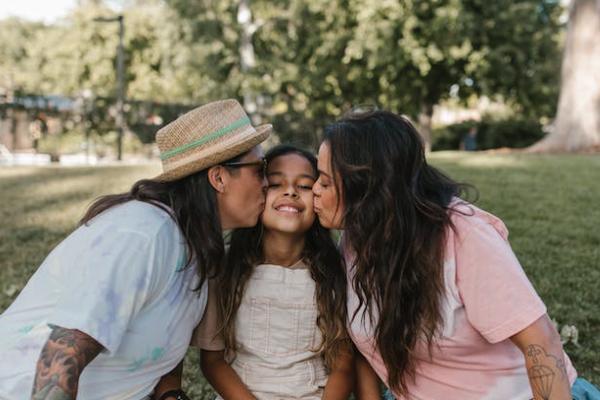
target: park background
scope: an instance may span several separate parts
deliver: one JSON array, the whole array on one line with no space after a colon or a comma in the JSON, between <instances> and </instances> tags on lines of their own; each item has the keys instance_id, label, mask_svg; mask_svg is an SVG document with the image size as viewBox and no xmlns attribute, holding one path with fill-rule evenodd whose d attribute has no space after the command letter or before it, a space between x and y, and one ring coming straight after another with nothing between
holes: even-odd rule
<instances>
[{"instance_id":1,"label":"park background","mask_svg":"<svg viewBox=\"0 0 600 400\"><path fill-rule=\"evenodd\" d=\"M161 126L194 106L222 98L239 98L255 123L273 123L275 133L266 146L288 141L314 150L324 126L353 108L378 107L405 114L417 124L429 148L428 159L458 180L474 184L481 194L477 204L501 217L509 226L511 244L562 333L566 350L581 375L599 386L600 374L600 182L600 0L425 0L121 0L78 0L59 18L41 20L0 16L0 312L9 305L50 250L74 228L93 198L102 194L127 190L135 180L157 174L160 168L152 137ZM194 350L186 358L186 388L194 399L211 398L211 391L202 379Z\"/></svg>"}]
</instances>

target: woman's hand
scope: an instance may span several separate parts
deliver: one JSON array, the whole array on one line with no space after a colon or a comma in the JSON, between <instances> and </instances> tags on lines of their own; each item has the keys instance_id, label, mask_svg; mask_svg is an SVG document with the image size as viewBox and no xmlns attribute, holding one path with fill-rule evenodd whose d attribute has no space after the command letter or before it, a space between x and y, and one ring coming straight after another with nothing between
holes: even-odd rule
<instances>
[{"instance_id":1,"label":"woman's hand","mask_svg":"<svg viewBox=\"0 0 600 400\"><path fill-rule=\"evenodd\" d=\"M535 400L571 400L571 387L567 373L563 350L559 335L546 313L535 322L510 338L524 354L528 376L532 391Z\"/></svg>"},{"instance_id":2,"label":"woman's hand","mask_svg":"<svg viewBox=\"0 0 600 400\"><path fill-rule=\"evenodd\" d=\"M176 390L180 390L182 385L183 359L175 368L166 374L162 376L160 380L156 386L154 392L153 399L156 400L160 399L163 394L169 391ZM175 397L170 396L162 400L176 400Z\"/></svg>"},{"instance_id":3,"label":"woman's hand","mask_svg":"<svg viewBox=\"0 0 600 400\"><path fill-rule=\"evenodd\" d=\"M348 398L354 386L355 369L354 366L354 352L351 344L347 343L340 350L334 362L327 380L322 398L324 400L344 400Z\"/></svg>"},{"instance_id":4,"label":"woman's hand","mask_svg":"<svg viewBox=\"0 0 600 400\"><path fill-rule=\"evenodd\" d=\"M257 400L248 389L234 370L225 360L224 355L224 351L217 351L201 350L201 369L204 375L207 380L224 400Z\"/></svg>"},{"instance_id":5,"label":"woman's hand","mask_svg":"<svg viewBox=\"0 0 600 400\"><path fill-rule=\"evenodd\" d=\"M381 400L380 381L375 372L365 358L358 352L356 352L355 360L356 376L355 396L357 400Z\"/></svg>"}]
</instances>

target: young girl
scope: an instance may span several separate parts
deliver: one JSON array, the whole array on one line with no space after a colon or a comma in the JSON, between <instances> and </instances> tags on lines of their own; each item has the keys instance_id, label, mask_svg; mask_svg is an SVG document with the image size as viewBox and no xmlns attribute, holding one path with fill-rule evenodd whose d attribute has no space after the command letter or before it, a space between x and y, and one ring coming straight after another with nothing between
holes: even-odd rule
<instances>
[{"instance_id":1,"label":"young girl","mask_svg":"<svg viewBox=\"0 0 600 400\"><path fill-rule=\"evenodd\" d=\"M260 223L254 228L233 231L224 278L212 281L209 290L209 305L195 337L195 343L201 350L201 366L206 379L224 399L346 399L352 389L352 358L345 327L346 307L345 293L346 283L341 259L329 232L320 225L314 214L312 188L317 176L316 158L311 154L291 146L283 145L274 148L266 154L268 186L265 209Z\"/></svg>"}]
</instances>

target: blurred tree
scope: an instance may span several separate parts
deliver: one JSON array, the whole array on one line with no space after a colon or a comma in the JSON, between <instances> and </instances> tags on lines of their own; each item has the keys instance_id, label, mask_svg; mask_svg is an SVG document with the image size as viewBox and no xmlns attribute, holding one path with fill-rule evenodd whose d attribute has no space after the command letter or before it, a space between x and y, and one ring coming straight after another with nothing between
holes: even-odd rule
<instances>
[{"instance_id":1,"label":"blurred tree","mask_svg":"<svg viewBox=\"0 0 600 400\"><path fill-rule=\"evenodd\" d=\"M75 98L86 97L84 129L97 134L104 134L114 129L115 70L117 54L118 24L102 24L94 22L94 18L115 16L113 11L98 0L82 0L71 13L54 25L37 24L15 19L0 21L0 55L0 84L5 87L12 87L19 92L43 95L58 94ZM126 79L131 97L174 103L191 102L210 95L212 81L197 73L194 65L202 61L184 25L178 23L178 16L160 0L130 2L124 11L126 28L125 47ZM130 115L130 121L137 124L136 116Z\"/></svg>"},{"instance_id":2,"label":"blurred tree","mask_svg":"<svg viewBox=\"0 0 600 400\"><path fill-rule=\"evenodd\" d=\"M257 28L253 36L256 68L241 75L241 59L238 51L242 28L236 23L237 2L203 0L190 5L185 0L166 0L185 20L198 27L195 32L199 41L212 44L221 58L221 76L211 75L215 81L226 82L234 94L240 96L242 87L250 87L269 96L262 111L274 121L276 129L286 141L295 133L304 132L301 141L314 145L322 124L354 106L369 103L407 114L420 122L422 132L428 141L433 106L451 96L466 101L474 95L482 94L503 99L528 116L549 116L556 102L554 75L558 68L558 53L560 4L554 0L500 0L492 4L481 0L435 0L425 1L403 0L299 0L277 1L254 0L250 2Z\"/></svg>"},{"instance_id":3,"label":"blurred tree","mask_svg":"<svg viewBox=\"0 0 600 400\"><path fill-rule=\"evenodd\" d=\"M28 81L29 76L26 71L25 65L32 54L31 44L37 41L37 32L45 30L44 24L26 21L13 17L0 21L0 87L9 91L20 90Z\"/></svg>"},{"instance_id":4,"label":"blurred tree","mask_svg":"<svg viewBox=\"0 0 600 400\"><path fill-rule=\"evenodd\" d=\"M553 77L557 68L559 5L554 1L535 0L525 1L500 0L492 3L481 0L382 1L374 0L361 0L358 26L344 61L367 58L367 66L378 79L379 103L385 107L400 111L418 119L424 139L429 142L433 106L450 97L466 101L474 94L498 97L515 105L523 114L549 115L556 98Z\"/></svg>"},{"instance_id":5,"label":"blurred tree","mask_svg":"<svg viewBox=\"0 0 600 400\"><path fill-rule=\"evenodd\" d=\"M498 98L512 105L518 113L527 118L549 117L553 115L557 103L559 86L556 77L560 70L560 54L564 28L560 20L564 10L559 0L501 0L492 2L480 0L463 0L464 17L468 18L468 34L477 58L467 71L479 93Z\"/></svg>"},{"instance_id":6,"label":"blurred tree","mask_svg":"<svg viewBox=\"0 0 600 400\"><path fill-rule=\"evenodd\" d=\"M282 140L293 141L308 147L316 147L323 125L350 108L354 104L364 103L366 99L373 100L374 92L366 75L362 74L363 68L362 61L351 64L341 62L356 25L352 6L348 0L314 1L291 0L274 2L265 1L253 3L257 18L261 23L254 37L258 63L256 70L257 83L264 93L270 94L270 107L267 112Z\"/></svg>"},{"instance_id":7,"label":"blurred tree","mask_svg":"<svg viewBox=\"0 0 600 400\"><path fill-rule=\"evenodd\" d=\"M424 137L428 138L433 107L449 97L466 103L478 95L500 98L528 117L552 116L557 96L556 74L559 68L558 48L560 27L558 20L561 9L558 0L500 0L491 3L483 0L246 0L242 2L231 0L131 0L124 3L127 77L130 98L168 102L199 103L226 97L251 99L260 115L273 122L282 139L312 146L316 144L322 127L354 106L372 104L406 114L419 121ZM72 14L58 24L5 30L12 43L1 40L0 50L10 55L12 61L0 62L0 67L13 64L13 79L27 91L73 95L86 91L100 97L111 97L114 92L117 25L92 23L93 17L113 15L101 0L82 0Z\"/></svg>"},{"instance_id":8,"label":"blurred tree","mask_svg":"<svg viewBox=\"0 0 600 400\"><path fill-rule=\"evenodd\" d=\"M48 26L38 32L37 38L29 44L31 48L31 55L25 67L29 78L24 84L24 90L34 93L47 94L57 94L74 96L86 90L102 96L112 95L115 87L114 64L116 58L117 34L117 27L112 24L98 24L93 22L93 18L101 15L107 15L112 12L98 1L82 1L80 6L74 9L70 15L56 24Z\"/></svg>"},{"instance_id":9,"label":"blurred tree","mask_svg":"<svg viewBox=\"0 0 600 400\"><path fill-rule=\"evenodd\" d=\"M560 95L556 117L551 128L551 132L544 138L529 149L534 152L569 151L578 151L596 148L600 150L600 0L574 0L571 4L566 42L562 67Z\"/></svg>"}]
</instances>

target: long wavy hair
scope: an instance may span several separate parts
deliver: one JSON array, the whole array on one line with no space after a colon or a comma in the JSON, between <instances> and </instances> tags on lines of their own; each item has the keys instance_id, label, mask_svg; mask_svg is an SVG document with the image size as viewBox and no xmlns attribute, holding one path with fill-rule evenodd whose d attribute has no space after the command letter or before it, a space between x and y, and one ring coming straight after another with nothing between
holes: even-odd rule
<instances>
[{"instance_id":1,"label":"long wavy hair","mask_svg":"<svg viewBox=\"0 0 600 400\"><path fill-rule=\"evenodd\" d=\"M186 242L187 252L186 269L195 261L199 279L198 291L207 277L216 277L221 272L225 251L216 193L208 179L207 169L174 181L163 182L147 179L136 181L128 192L101 196L92 203L81 220L80 225L87 224L94 218L108 209L133 200L145 202L157 207L169 214L177 224ZM243 157L245 153L228 161L236 161Z\"/></svg>"},{"instance_id":2,"label":"long wavy hair","mask_svg":"<svg viewBox=\"0 0 600 400\"><path fill-rule=\"evenodd\" d=\"M348 341L346 326L346 278L341 257L332 238L330 231L321 226L317 217L305 236L305 245L302 257L310 269L311 276L316 284L315 296L318 312L318 316L315 322L322 334L323 340L315 350L323 355L326 365L330 366L340 350ZM255 266L264 262L263 249L263 226L260 221L255 227L232 230L223 278L217 280L219 296L218 301L219 312L222 317L221 333L224 339L226 350L236 350L235 332L235 318L244 294L247 283ZM316 157L304 150L288 145L278 145L265 154L267 162L288 154L298 154L310 162L315 178L318 174Z\"/></svg>"},{"instance_id":3,"label":"long wavy hair","mask_svg":"<svg viewBox=\"0 0 600 400\"><path fill-rule=\"evenodd\" d=\"M443 255L446 229L452 227L450 216L453 199L461 194L469 186L456 183L426 162L423 141L408 119L386 111L353 112L330 125L324 130L324 142L330 146L332 168L335 186L344 205L343 224L345 245L355 254L354 264L350 266L353 287L359 300L359 307L350 316L351 320L358 317L358 311L364 309L372 319L377 314L374 336L388 372L388 385L397 393L407 396L407 377L414 379L415 368L414 351L419 341L424 339L431 353L433 339L442 322L441 305L444 292Z\"/></svg>"}]
</instances>

